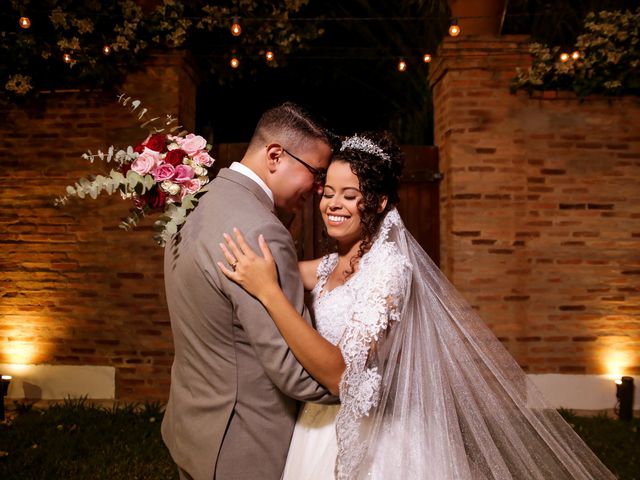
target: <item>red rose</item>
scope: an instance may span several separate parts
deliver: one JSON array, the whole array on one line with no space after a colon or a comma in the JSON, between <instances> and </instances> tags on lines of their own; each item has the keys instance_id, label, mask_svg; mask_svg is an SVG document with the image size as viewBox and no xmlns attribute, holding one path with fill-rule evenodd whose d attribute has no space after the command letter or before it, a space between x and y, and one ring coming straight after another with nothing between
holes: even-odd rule
<instances>
[{"instance_id":1,"label":"red rose","mask_svg":"<svg viewBox=\"0 0 640 480\"><path fill-rule=\"evenodd\" d=\"M167 151L166 144L166 135L160 134L153 134L149 139L145 145L148 149L161 153Z\"/></svg>"},{"instance_id":2,"label":"red rose","mask_svg":"<svg viewBox=\"0 0 640 480\"><path fill-rule=\"evenodd\" d=\"M143 144L137 144L133 149L133 151L139 154L140 154L144 151L144 147L145 148Z\"/></svg>"},{"instance_id":3,"label":"red rose","mask_svg":"<svg viewBox=\"0 0 640 480\"><path fill-rule=\"evenodd\" d=\"M184 157L187 156L186 152L181 149L175 149L168 152L164 160L165 162L170 164L175 167L176 166L181 165Z\"/></svg>"},{"instance_id":4,"label":"red rose","mask_svg":"<svg viewBox=\"0 0 640 480\"><path fill-rule=\"evenodd\" d=\"M152 208L160 208L164 206L166 201L167 194L156 187L146 193L143 197L145 202Z\"/></svg>"}]
</instances>

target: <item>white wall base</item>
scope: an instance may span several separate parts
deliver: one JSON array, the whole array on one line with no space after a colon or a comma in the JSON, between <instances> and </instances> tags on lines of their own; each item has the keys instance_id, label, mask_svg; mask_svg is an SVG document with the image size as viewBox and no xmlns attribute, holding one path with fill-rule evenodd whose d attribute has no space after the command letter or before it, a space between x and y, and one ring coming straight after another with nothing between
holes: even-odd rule
<instances>
[{"instance_id":1,"label":"white wall base","mask_svg":"<svg viewBox=\"0 0 640 480\"><path fill-rule=\"evenodd\" d=\"M10 384L7 397L12 399L57 400L69 397L76 398L86 396L91 399L115 399L115 367L103 366L36 365L22 365L0 364L0 375L9 375L13 377Z\"/></svg>"},{"instance_id":2,"label":"white wall base","mask_svg":"<svg viewBox=\"0 0 640 480\"><path fill-rule=\"evenodd\" d=\"M13 376L7 397L12 399L57 400L69 397L79 397L86 396L92 399L115 399L115 368L106 366L23 365L0 364L0 374ZM610 410L615 406L616 400L615 394L616 388L615 382L608 375L533 374L528 376L552 407L579 410ZM634 409L640 409L640 394L637 385L634 397ZM640 381L637 377L636 383Z\"/></svg>"},{"instance_id":3,"label":"white wall base","mask_svg":"<svg viewBox=\"0 0 640 480\"><path fill-rule=\"evenodd\" d=\"M581 375L559 374L529 374L528 376L539 390L551 406L557 408L565 408L577 410L596 410L613 409L616 404L616 383L609 375ZM640 409L640 397L637 384L640 379L634 378L636 386L634 398L634 409Z\"/></svg>"}]
</instances>

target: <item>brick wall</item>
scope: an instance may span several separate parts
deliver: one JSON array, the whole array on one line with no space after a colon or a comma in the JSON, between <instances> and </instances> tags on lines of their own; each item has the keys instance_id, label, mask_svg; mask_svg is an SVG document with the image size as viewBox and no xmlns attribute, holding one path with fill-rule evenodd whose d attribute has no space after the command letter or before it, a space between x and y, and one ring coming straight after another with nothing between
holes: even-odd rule
<instances>
[{"instance_id":1,"label":"brick wall","mask_svg":"<svg viewBox=\"0 0 640 480\"><path fill-rule=\"evenodd\" d=\"M445 39L431 68L430 81L434 94L436 143L439 148L444 181L441 186L441 261L444 271L516 357L520 364L531 372L640 374L640 126L640 99L632 97L610 99L597 97L579 101L571 93L509 94L509 85L515 67L528 65L527 39L521 37L469 38Z\"/></svg>"},{"instance_id":2,"label":"brick wall","mask_svg":"<svg viewBox=\"0 0 640 480\"><path fill-rule=\"evenodd\" d=\"M79 157L87 149L104 149L111 144L125 146L145 137L130 114L115 102L115 94L103 92L64 92L43 95L36 104L0 110L0 156L2 168L0 172L0 270L0 363L21 363L85 365L108 365L116 367L116 396L123 399L166 399L172 355L172 344L162 282L162 250L153 241L150 220L136 232L124 232L118 229L119 220L127 214L127 204L119 198L104 197L72 203L69 207L59 209L52 207L52 199L79 177L103 167L101 162L90 165ZM178 114L182 124L192 131L195 117L195 82L186 57L180 54L153 57L144 71L131 74L122 90L142 101L153 112Z\"/></svg>"}]
</instances>

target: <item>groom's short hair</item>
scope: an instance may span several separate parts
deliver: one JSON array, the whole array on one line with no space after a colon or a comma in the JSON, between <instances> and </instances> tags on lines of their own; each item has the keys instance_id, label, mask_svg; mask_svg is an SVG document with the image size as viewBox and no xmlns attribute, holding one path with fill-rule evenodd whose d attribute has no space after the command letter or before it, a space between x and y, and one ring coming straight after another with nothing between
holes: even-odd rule
<instances>
[{"instance_id":1,"label":"groom's short hair","mask_svg":"<svg viewBox=\"0 0 640 480\"><path fill-rule=\"evenodd\" d=\"M275 142L280 143L283 147L293 149L302 149L309 140L319 140L328 144L333 149L335 136L309 113L300 106L291 102L287 102L270 109L263 113L257 125L249 145L249 149L262 148L268 144Z\"/></svg>"}]
</instances>

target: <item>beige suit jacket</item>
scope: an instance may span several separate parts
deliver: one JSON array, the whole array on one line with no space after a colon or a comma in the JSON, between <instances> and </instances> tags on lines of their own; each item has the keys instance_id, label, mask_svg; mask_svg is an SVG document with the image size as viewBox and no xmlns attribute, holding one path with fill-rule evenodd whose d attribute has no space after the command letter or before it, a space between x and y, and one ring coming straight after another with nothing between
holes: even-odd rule
<instances>
[{"instance_id":1,"label":"beige suit jacket","mask_svg":"<svg viewBox=\"0 0 640 480\"><path fill-rule=\"evenodd\" d=\"M223 168L182 227L179 242L175 239L166 245L164 271L166 295L170 314L175 351L171 375L171 391L162 426L163 438L176 464L195 480L280 480L297 414L298 400L331 403L338 402L305 371L292 354L263 306L219 271L215 262L224 260L219 247L223 232L231 233L233 227L238 227L257 252L257 236L262 233L269 244L277 263L281 286L294 307L309 320L303 301L303 287L299 276L295 248L290 234L274 214L272 202L264 191L252 180L238 172Z\"/></svg>"}]
</instances>

